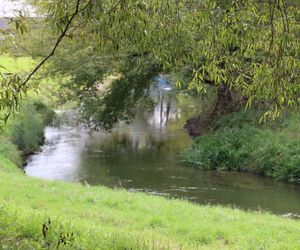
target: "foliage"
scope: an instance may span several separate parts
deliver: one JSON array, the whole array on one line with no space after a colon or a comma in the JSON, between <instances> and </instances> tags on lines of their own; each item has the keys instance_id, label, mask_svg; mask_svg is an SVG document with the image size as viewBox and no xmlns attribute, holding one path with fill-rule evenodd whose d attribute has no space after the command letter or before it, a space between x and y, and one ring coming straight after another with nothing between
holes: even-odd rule
<instances>
[{"instance_id":1,"label":"foliage","mask_svg":"<svg viewBox=\"0 0 300 250\"><path fill-rule=\"evenodd\" d=\"M299 124L294 127L293 123L299 123L299 117L293 118L286 118L281 122L277 122L276 127L274 123L267 126L259 126L255 117L259 117L259 113L253 116L253 111L248 111L235 114L220 120L215 127L215 131L210 134L204 135L195 139L194 144L189 147L185 153L187 162L194 164L195 166L207 169L246 171L273 177L276 179L284 180L295 183L300 183L300 151Z\"/></svg>"},{"instance_id":2,"label":"foliage","mask_svg":"<svg viewBox=\"0 0 300 250\"><path fill-rule=\"evenodd\" d=\"M0 71L0 110L5 111L0 113L2 114L5 121L6 121L12 110L16 111L17 107L19 104L20 100L25 93L19 92L18 93L19 87L18 87L22 80L22 75L30 70L34 64L34 61L27 57L17 58L13 58L6 55L0 55L0 66L1 64Z\"/></svg>"},{"instance_id":3,"label":"foliage","mask_svg":"<svg viewBox=\"0 0 300 250\"><path fill-rule=\"evenodd\" d=\"M264 119L276 119L284 109L298 108L300 88L298 70L299 68L299 41L297 37L299 30L298 16L299 12L297 1L278 0L269 2L252 0L242 1L151 1L134 1L128 0L115 2L110 0L97 2L83 0L72 3L64 1L59 1L55 4L45 2L43 7L47 6L50 14L50 23L58 30L62 30L68 20L67 16L71 14L76 5L81 10L73 25L77 28L70 31L73 40L86 43L90 40L90 46L100 53L108 50L115 54L125 53L129 51L138 51L138 53L152 53L164 67L164 71L178 71L187 66L193 74L189 87L201 92L206 92L204 83L208 83L221 88L225 87L231 91L238 91L246 98L248 108L255 102L264 103L268 110L265 114Z\"/></svg>"},{"instance_id":4,"label":"foliage","mask_svg":"<svg viewBox=\"0 0 300 250\"><path fill-rule=\"evenodd\" d=\"M169 200L140 193L132 193L120 190L113 190L103 187L89 187L78 184L74 184L59 182L52 182L26 177L10 162L0 155L0 228L0 247L12 248L37 249L51 248L68 249L193 249L199 248L212 249L226 248L231 249L254 249L258 246L268 249L293 249L298 247L299 233L299 221L279 217L261 212L247 212L232 208L227 208L216 206L201 206L178 200Z\"/></svg>"},{"instance_id":5,"label":"foliage","mask_svg":"<svg viewBox=\"0 0 300 250\"><path fill-rule=\"evenodd\" d=\"M159 73L160 68L152 58L147 56L141 56L141 59L137 56L128 56L119 67L120 77L112 82L102 94L95 95L95 92L89 92L81 93L81 97L83 117L90 127L101 127L107 129L111 129L119 120L130 121L134 118L135 109L142 98L143 105L147 103L148 94L147 90L151 85L155 76ZM143 59L143 63L138 63Z\"/></svg>"},{"instance_id":6,"label":"foliage","mask_svg":"<svg viewBox=\"0 0 300 250\"><path fill-rule=\"evenodd\" d=\"M48 1L30 1L38 7L44 15L46 14L47 27L52 27L55 32L59 33L59 37L53 48L42 62L37 69L54 54L64 37L69 38L68 42L63 44L64 48L68 48L69 44L81 44L86 50L82 50L86 55L73 58L78 62L92 51L96 54L98 63L107 55L114 55L114 59L108 61L107 65L96 68L87 60L83 60L83 64L77 64L77 70L81 72L80 76L84 78L82 92L86 89L95 88L98 79L110 73L118 71L114 61L134 53L141 54L152 54L158 65L164 66L160 71L177 73L187 68L191 74L191 80L187 87L202 93L206 92L206 84L215 85L219 90L226 89L229 93L236 92L243 96L242 100L247 101L247 108L257 103L263 104L267 109L261 120L275 119L285 110L292 110L299 107L299 97L300 89L298 69L299 69L299 40L297 36L299 32L299 3L295 0L258 1L254 0L240 1L222 1L218 0L208 1L188 1L184 0L176 1L134 1L130 0L114 1L110 0L100 1L80 0L74 1L60 0ZM27 81L31 75L24 81L18 78L13 78L11 84L9 79L2 80L1 109L6 108L8 114L14 111L18 105L19 100L28 87ZM67 49L65 55L70 56L76 53L76 47L72 46L73 50ZM68 72L71 76L78 75L74 67L72 72ZM15 84L14 90L8 86ZM50 44L48 35L46 44ZM183 86L179 79L178 86ZM95 73L99 70L99 78Z\"/></svg>"},{"instance_id":7,"label":"foliage","mask_svg":"<svg viewBox=\"0 0 300 250\"><path fill-rule=\"evenodd\" d=\"M23 104L23 105L18 115L16 115L12 122L10 130L10 134L12 142L25 154L29 154L34 152L38 150L44 139L44 127L50 124L54 116L54 112L48 109L43 103L37 102L33 103L31 102L27 102Z\"/></svg>"},{"instance_id":8,"label":"foliage","mask_svg":"<svg viewBox=\"0 0 300 250\"><path fill-rule=\"evenodd\" d=\"M61 103L69 101L80 102L85 95L87 99L89 95L88 93L93 96L102 88L104 78L106 78L111 72L113 75L112 56L107 55L99 55L90 47L86 48L81 44L69 42L63 49L58 50L55 57L45 71L46 76L52 78L56 76L60 79L60 83L57 87L57 92L59 92L59 98Z\"/></svg>"},{"instance_id":9,"label":"foliage","mask_svg":"<svg viewBox=\"0 0 300 250\"><path fill-rule=\"evenodd\" d=\"M30 70L34 64L34 61L30 58L26 57L16 58L11 57L7 55L0 55L0 64L2 65L2 69L0 69L1 76L0 77L0 108L1 112L0 118L0 130L4 124L1 124L3 121L6 123L10 115L18 111L20 102L26 93L27 95L27 88L21 91L19 87L22 81L22 77Z\"/></svg>"},{"instance_id":10,"label":"foliage","mask_svg":"<svg viewBox=\"0 0 300 250\"><path fill-rule=\"evenodd\" d=\"M19 107L22 98L27 92L29 85L24 83L22 74L19 74L19 72L9 72L0 61L0 112L1 110L0 122L6 123L9 117L12 113L16 112ZM0 48L0 56L5 52L6 52L8 47L15 46L15 34L19 33L24 34L27 30L27 25L26 18L22 14L22 12L19 12L19 15L14 18L11 18L10 23L12 24L5 28L0 28L0 37L1 41ZM2 128L2 124L0 124L0 129ZM16 26L13 29L12 26Z\"/></svg>"},{"instance_id":11,"label":"foliage","mask_svg":"<svg viewBox=\"0 0 300 250\"><path fill-rule=\"evenodd\" d=\"M34 100L33 102L34 110L40 115L42 122L43 127L47 126L51 124L55 118L55 112L51 109L46 106L42 101L38 100Z\"/></svg>"},{"instance_id":12,"label":"foliage","mask_svg":"<svg viewBox=\"0 0 300 250\"><path fill-rule=\"evenodd\" d=\"M39 59L47 56L54 44L57 35L52 33L50 27L45 25L45 23L42 18L34 17L23 17L25 23L26 21L26 28L27 26L26 32L20 33L21 32L16 32L12 28L10 29L13 35L13 42L7 42L3 53L16 57L31 57L35 59L39 58Z\"/></svg>"}]
</instances>

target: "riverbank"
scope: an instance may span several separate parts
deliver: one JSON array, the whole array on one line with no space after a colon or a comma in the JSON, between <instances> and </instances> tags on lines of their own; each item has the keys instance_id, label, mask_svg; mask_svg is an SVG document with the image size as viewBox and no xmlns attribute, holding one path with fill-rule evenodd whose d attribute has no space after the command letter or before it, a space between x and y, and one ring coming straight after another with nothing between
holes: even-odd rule
<instances>
[{"instance_id":1,"label":"riverbank","mask_svg":"<svg viewBox=\"0 0 300 250\"><path fill-rule=\"evenodd\" d=\"M247 110L234 113L221 117L211 128L209 132L195 139L193 144L185 151L185 158L188 163L195 167L206 169L235 171L246 172L271 177L277 180L286 181L292 183L300 183L300 116L296 114L283 117L279 120L273 122L271 121L265 124L258 124L262 113L254 110Z\"/></svg>"},{"instance_id":2,"label":"riverbank","mask_svg":"<svg viewBox=\"0 0 300 250\"><path fill-rule=\"evenodd\" d=\"M47 247L51 249L58 246L69 249L198 249L255 249L259 248L270 249L297 249L300 244L300 221L278 217L270 214L254 212L245 212L237 209L214 206L197 206L185 201L167 199L119 190L114 190L102 187L92 187L68 183L47 181L26 177L10 160L0 155L0 212L0 247L28 249L33 248L38 249Z\"/></svg>"}]
</instances>

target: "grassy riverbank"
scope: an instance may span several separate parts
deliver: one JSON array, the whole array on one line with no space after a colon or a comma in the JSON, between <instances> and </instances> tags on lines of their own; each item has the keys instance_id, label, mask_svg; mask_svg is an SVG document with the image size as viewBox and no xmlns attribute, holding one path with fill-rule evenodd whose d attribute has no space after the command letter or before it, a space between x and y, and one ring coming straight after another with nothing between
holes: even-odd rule
<instances>
[{"instance_id":1,"label":"grassy riverbank","mask_svg":"<svg viewBox=\"0 0 300 250\"><path fill-rule=\"evenodd\" d=\"M59 84L64 80L62 79L55 78L50 78L44 75L44 71L39 71L34 77L31 82L33 88L29 89L29 90L25 99L29 99L45 103L49 108L54 108L63 103L60 103L60 99L62 96L61 90L59 90ZM40 61L40 59L34 59L28 56L15 57L15 56L5 54L0 56L0 66L1 64L0 72L13 73L17 73L24 76L28 75Z\"/></svg>"},{"instance_id":2,"label":"grassy riverbank","mask_svg":"<svg viewBox=\"0 0 300 250\"><path fill-rule=\"evenodd\" d=\"M68 183L45 181L27 177L8 159L0 155L0 248L17 249L48 248L52 249L58 246L64 249L198 249L241 249L296 249L300 247L300 221L296 221L262 213L246 212L235 209L211 206L199 206L183 201L172 201L143 194L135 194L120 190L113 190L102 187L91 187Z\"/></svg>"},{"instance_id":3,"label":"grassy riverbank","mask_svg":"<svg viewBox=\"0 0 300 250\"><path fill-rule=\"evenodd\" d=\"M293 183L300 183L300 115L289 115L277 121L264 124L259 124L259 119L262 113L252 110L234 113L223 117L215 123L210 132L195 139L193 144L185 151L186 161L199 168L235 171L243 171L268 176Z\"/></svg>"}]
</instances>

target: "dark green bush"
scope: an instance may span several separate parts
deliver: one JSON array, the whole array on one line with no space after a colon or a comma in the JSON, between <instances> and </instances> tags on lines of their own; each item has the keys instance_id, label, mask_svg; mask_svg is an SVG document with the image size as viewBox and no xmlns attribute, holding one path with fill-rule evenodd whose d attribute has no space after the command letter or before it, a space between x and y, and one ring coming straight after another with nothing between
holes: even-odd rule
<instances>
[{"instance_id":1,"label":"dark green bush","mask_svg":"<svg viewBox=\"0 0 300 250\"><path fill-rule=\"evenodd\" d=\"M40 114L43 121L44 126L47 126L51 124L55 118L55 114L54 110L48 108L43 102L37 100L33 102L34 106L36 111Z\"/></svg>"},{"instance_id":2,"label":"dark green bush","mask_svg":"<svg viewBox=\"0 0 300 250\"><path fill-rule=\"evenodd\" d=\"M11 139L14 144L25 154L29 154L34 152L38 150L44 139L44 127L50 123L54 116L54 113L47 108L44 104L37 102L26 102L22 107L19 113L15 118L12 123L10 131Z\"/></svg>"},{"instance_id":3,"label":"dark green bush","mask_svg":"<svg viewBox=\"0 0 300 250\"><path fill-rule=\"evenodd\" d=\"M206 169L231 170L252 172L295 183L300 183L300 140L299 136L300 128L296 125L295 118L287 118L285 122L285 126L278 126L278 129L274 129L267 125L259 126L249 120L247 114L242 112L234 115L234 119L230 120L223 118L213 132L202 136L195 139L193 144L185 152L186 161L196 166ZM298 130L298 136L296 133Z\"/></svg>"},{"instance_id":4,"label":"dark green bush","mask_svg":"<svg viewBox=\"0 0 300 250\"><path fill-rule=\"evenodd\" d=\"M204 135L195 139L194 144L189 147L186 152L186 158L188 162L196 164L201 167L207 169L234 170L239 170L245 167L247 158L249 157L249 152L246 150L248 138L249 138L255 134L255 129L244 129L244 130L237 128L223 128L225 129L220 129L215 132L216 133Z\"/></svg>"},{"instance_id":5,"label":"dark green bush","mask_svg":"<svg viewBox=\"0 0 300 250\"><path fill-rule=\"evenodd\" d=\"M292 140L290 139L277 137L274 134L266 138L263 138L257 142L254 141L253 144L257 145L256 149L252 151L248 164L251 167L259 169L265 175L273 177L277 179L283 180L296 183L300 183L300 142L296 140Z\"/></svg>"}]
</instances>

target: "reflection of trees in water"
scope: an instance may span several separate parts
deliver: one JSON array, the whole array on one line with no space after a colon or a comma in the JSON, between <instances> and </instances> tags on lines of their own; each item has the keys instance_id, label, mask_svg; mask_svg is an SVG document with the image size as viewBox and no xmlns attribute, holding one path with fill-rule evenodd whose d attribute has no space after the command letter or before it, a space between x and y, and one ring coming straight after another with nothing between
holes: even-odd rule
<instances>
[{"instance_id":1,"label":"reflection of trees in water","mask_svg":"<svg viewBox=\"0 0 300 250\"><path fill-rule=\"evenodd\" d=\"M161 105L160 110L160 128L162 128L163 120L163 103L164 95L163 90L159 91L161 92L160 95L160 107Z\"/></svg>"},{"instance_id":2,"label":"reflection of trees in water","mask_svg":"<svg viewBox=\"0 0 300 250\"><path fill-rule=\"evenodd\" d=\"M114 131L110 134L106 136L101 140L102 150L109 152L118 152L120 153L124 152L128 152L149 151L158 150L165 144L163 140L158 138L149 131L141 131L140 133L136 133L133 128L120 131Z\"/></svg>"},{"instance_id":3,"label":"reflection of trees in water","mask_svg":"<svg viewBox=\"0 0 300 250\"><path fill-rule=\"evenodd\" d=\"M173 110L172 110L171 109L172 105L171 99L173 99L174 98L169 95L165 95L164 90L165 89L160 89L159 94L160 102L160 129L167 126L171 114L171 110L174 113L177 113L178 111L175 104L173 104Z\"/></svg>"},{"instance_id":4,"label":"reflection of trees in water","mask_svg":"<svg viewBox=\"0 0 300 250\"><path fill-rule=\"evenodd\" d=\"M171 89L167 83L164 83L163 86L155 86L150 91L150 96L155 104L153 110L150 112L141 105L137 110L135 120L130 124L120 123L112 132L112 133L104 137L102 141L104 151L135 152L156 151L154 152L162 151L166 152L172 148L182 149L189 142L189 138L182 129L183 124L178 124L177 128L173 131L176 136L172 138L169 137L170 131L168 125L170 121L174 122L181 117L181 109L177 109L176 104L177 101L174 92L170 91Z\"/></svg>"},{"instance_id":5,"label":"reflection of trees in water","mask_svg":"<svg viewBox=\"0 0 300 250\"><path fill-rule=\"evenodd\" d=\"M101 150L106 153L125 154L139 154L150 153L152 154L170 156L170 154L176 154L185 148L191 141L190 137L182 130L172 136L164 135L163 137L161 133L149 130L145 127L141 128L139 127L137 132L134 127L129 127L125 128L116 130L111 133L104 136L101 140Z\"/></svg>"},{"instance_id":6,"label":"reflection of trees in water","mask_svg":"<svg viewBox=\"0 0 300 250\"><path fill-rule=\"evenodd\" d=\"M167 102L166 115L166 125L169 119L171 108L171 102L169 101Z\"/></svg>"},{"instance_id":7,"label":"reflection of trees in water","mask_svg":"<svg viewBox=\"0 0 300 250\"><path fill-rule=\"evenodd\" d=\"M176 108L176 100L174 96L173 96L171 92L163 89L159 89L156 93L158 94L154 97L156 105L153 111L150 115L148 113L148 122L150 126L157 129L161 129L161 130L165 129L170 119L176 120L176 117L178 117L178 112L179 114L180 110Z\"/></svg>"}]
</instances>

